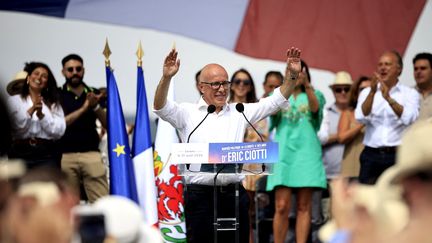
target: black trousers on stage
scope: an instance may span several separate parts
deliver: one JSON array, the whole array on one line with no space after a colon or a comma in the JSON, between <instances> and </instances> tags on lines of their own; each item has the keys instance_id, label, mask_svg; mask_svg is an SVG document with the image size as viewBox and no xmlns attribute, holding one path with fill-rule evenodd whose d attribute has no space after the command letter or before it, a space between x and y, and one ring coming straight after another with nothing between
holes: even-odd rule
<instances>
[{"instance_id":1,"label":"black trousers on stage","mask_svg":"<svg viewBox=\"0 0 432 243\"><path fill-rule=\"evenodd\" d=\"M360 161L361 165L360 167L359 182L363 184L374 184L382 173L388 168L395 164L396 157L397 147L386 147L374 148L366 146L365 147L360 156Z\"/></svg>"},{"instance_id":2,"label":"black trousers on stage","mask_svg":"<svg viewBox=\"0 0 432 243\"><path fill-rule=\"evenodd\" d=\"M187 243L197 243L214 242L214 230L213 226L214 214L214 204L213 197L214 193L213 186L200 185L194 184L188 184L185 194L185 210L187 233ZM217 218L235 218L235 184L231 184L226 186L217 186L217 203L218 207L217 214ZM249 242L249 220L248 216L249 200L247 193L241 184L239 186L239 234L240 242ZM218 242L226 243L235 242L235 231L218 231L217 236Z\"/></svg>"}]
</instances>

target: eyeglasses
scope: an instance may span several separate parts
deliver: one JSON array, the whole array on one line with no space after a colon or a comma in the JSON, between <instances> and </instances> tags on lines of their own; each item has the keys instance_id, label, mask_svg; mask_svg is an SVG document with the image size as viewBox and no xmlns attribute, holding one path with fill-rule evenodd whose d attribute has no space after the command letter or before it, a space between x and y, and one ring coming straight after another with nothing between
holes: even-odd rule
<instances>
[{"instance_id":1,"label":"eyeglasses","mask_svg":"<svg viewBox=\"0 0 432 243\"><path fill-rule=\"evenodd\" d=\"M219 82L200 82L202 83L210 85L212 89L217 90L221 88L219 87L223 86L224 89L228 89L228 88L231 83L228 81L223 81Z\"/></svg>"},{"instance_id":2,"label":"eyeglasses","mask_svg":"<svg viewBox=\"0 0 432 243\"><path fill-rule=\"evenodd\" d=\"M236 85L240 85L240 83L243 83L243 85L247 86L251 84L252 82L251 80L247 80L235 79L234 81L233 79L233 83Z\"/></svg>"},{"instance_id":3,"label":"eyeglasses","mask_svg":"<svg viewBox=\"0 0 432 243\"><path fill-rule=\"evenodd\" d=\"M343 90L344 92L347 93L350 91L350 87L336 87L333 89L335 93L342 93Z\"/></svg>"},{"instance_id":4,"label":"eyeglasses","mask_svg":"<svg viewBox=\"0 0 432 243\"><path fill-rule=\"evenodd\" d=\"M79 66L75 67L68 67L66 70L71 73L72 73L75 68L76 73L77 72L81 72L83 69L83 67L82 66Z\"/></svg>"}]
</instances>

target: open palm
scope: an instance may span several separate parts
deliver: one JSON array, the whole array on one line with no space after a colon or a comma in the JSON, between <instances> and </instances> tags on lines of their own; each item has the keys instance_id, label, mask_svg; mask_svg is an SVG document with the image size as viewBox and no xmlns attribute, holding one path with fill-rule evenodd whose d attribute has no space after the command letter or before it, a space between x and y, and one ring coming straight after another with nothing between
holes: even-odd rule
<instances>
[{"instance_id":1,"label":"open palm","mask_svg":"<svg viewBox=\"0 0 432 243\"><path fill-rule=\"evenodd\" d=\"M291 47L287 52L287 63L286 72L285 74L287 78L293 79L297 79L298 75L301 70L301 59L300 61L301 50L297 48Z\"/></svg>"},{"instance_id":2,"label":"open palm","mask_svg":"<svg viewBox=\"0 0 432 243\"><path fill-rule=\"evenodd\" d=\"M178 72L180 64L180 60L178 59L177 58L178 53L174 48L168 55L165 59L163 67L163 75L170 78L172 77Z\"/></svg>"}]
</instances>

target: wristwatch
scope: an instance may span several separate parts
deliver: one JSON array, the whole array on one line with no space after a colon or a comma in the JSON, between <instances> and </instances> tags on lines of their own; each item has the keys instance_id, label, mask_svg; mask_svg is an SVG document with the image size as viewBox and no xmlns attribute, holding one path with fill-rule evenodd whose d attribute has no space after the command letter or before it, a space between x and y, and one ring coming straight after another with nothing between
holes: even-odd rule
<instances>
[{"instance_id":1,"label":"wristwatch","mask_svg":"<svg viewBox=\"0 0 432 243\"><path fill-rule=\"evenodd\" d=\"M388 101L389 105L391 106L397 103L397 101L392 98L389 98Z\"/></svg>"}]
</instances>

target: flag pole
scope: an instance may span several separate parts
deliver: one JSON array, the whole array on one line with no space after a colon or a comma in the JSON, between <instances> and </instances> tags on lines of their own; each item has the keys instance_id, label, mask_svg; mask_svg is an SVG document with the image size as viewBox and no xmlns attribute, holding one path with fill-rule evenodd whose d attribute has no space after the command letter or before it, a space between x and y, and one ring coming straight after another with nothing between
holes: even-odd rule
<instances>
[{"instance_id":1,"label":"flag pole","mask_svg":"<svg viewBox=\"0 0 432 243\"><path fill-rule=\"evenodd\" d=\"M103 52L104 57L105 55L105 63L106 67L110 67L110 62L109 58L111 54L110 48L109 47L108 40L106 37L106 41L105 46Z\"/></svg>"},{"instance_id":2,"label":"flag pole","mask_svg":"<svg viewBox=\"0 0 432 243\"><path fill-rule=\"evenodd\" d=\"M138 58L137 65L138 67L142 67L142 58L144 54L141 43L141 41L139 41L138 48L136 54Z\"/></svg>"}]
</instances>

